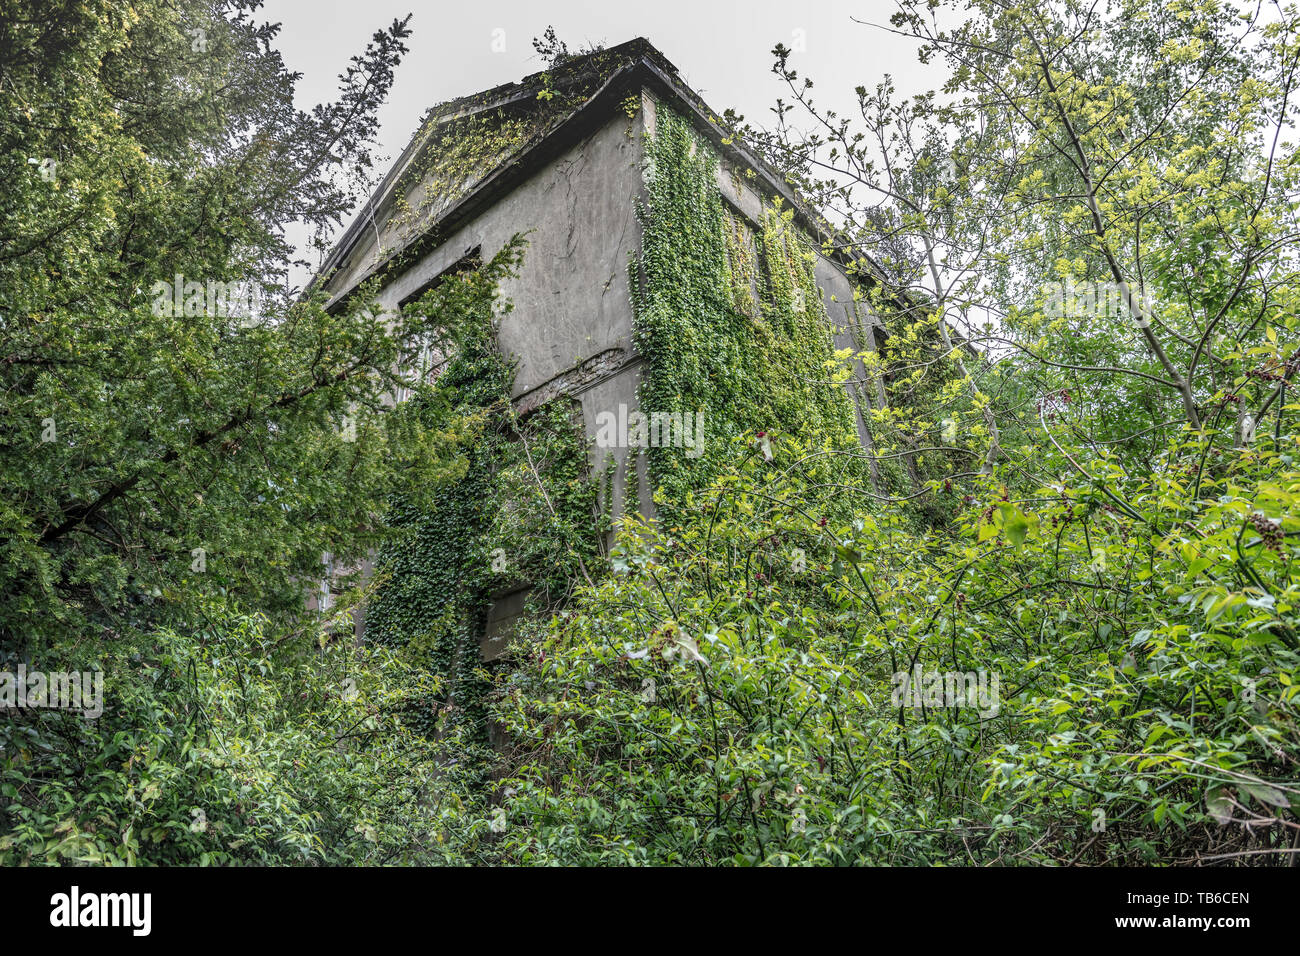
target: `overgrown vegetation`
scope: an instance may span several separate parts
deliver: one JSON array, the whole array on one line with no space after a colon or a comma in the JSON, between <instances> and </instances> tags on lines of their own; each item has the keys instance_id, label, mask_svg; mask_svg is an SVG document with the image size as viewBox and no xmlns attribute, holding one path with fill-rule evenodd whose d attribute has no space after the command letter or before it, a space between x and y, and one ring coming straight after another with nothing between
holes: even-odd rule
<instances>
[{"instance_id":1,"label":"overgrown vegetation","mask_svg":"<svg viewBox=\"0 0 1300 956\"><path fill-rule=\"evenodd\" d=\"M0 857L8 864L185 865L345 865L456 862L443 851L445 826L461 824L450 787L456 771L439 771L436 747L405 719L411 709L439 691L427 671L375 646L358 648L343 640L307 641L275 634L260 617L242 617L191 632L157 631L151 644L131 652L113 647L96 659L108 676L104 692L109 703L96 721L57 711L20 723L6 719L3 737L5 764L0 789L8 806Z\"/></svg>"},{"instance_id":2,"label":"overgrown vegetation","mask_svg":"<svg viewBox=\"0 0 1300 956\"><path fill-rule=\"evenodd\" d=\"M704 455L696 460L681 448L659 447L650 456L650 473L665 522L673 523L690 490L702 487L730 452L728 437L778 428L803 435L823 454L859 449L852 402L837 377L842 369L836 360L823 296L813 277L814 250L792 221L792 212L777 206L768 211L756 235L739 215L726 210L716 181L719 155L683 118L661 103L656 111L654 136L646 139L646 207L640 211L644 231L640 258L634 263L637 348L648 364L639 393L640 406L649 411L703 411L710 434ZM862 480L862 462L854 456L824 454L814 471L823 478L852 485Z\"/></svg>"},{"instance_id":3,"label":"overgrown vegetation","mask_svg":"<svg viewBox=\"0 0 1300 956\"><path fill-rule=\"evenodd\" d=\"M554 622L533 666L502 684L499 711L519 746L510 755L502 817L509 824L493 857L524 863L844 864L1193 863L1290 850L1296 743L1295 504L1300 485L1292 441L1232 455L1202 480L1199 504L1186 493L1196 476L1172 470L1137 479L1110 465L1104 485L1073 481L1011 496L994 478L981 483L948 532L917 534L898 509L863 510L851 521L829 521L809 502L805 447L778 441L771 463L749 449L738 468L696 499L705 513L670 541L657 529L634 527L609 579ZM918 681L916 703L895 697L897 674L977 674L983 693L954 708L951 687ZM1169 460L1195 456L1196 446L1172 450Z\"/></svg>"},{"instance_id":4,"label":"overgrown vegetation","mask_svg":"<svg viewBox=\"0 0 1300 956\"><path fill-rule=\"evenodd\" d=\"M859 388L880 374L893 401L873 414L877 463L904 462L883 494L839 482L834 505L812 464L825 449L795 423L818 421L818 406L805 392L774 439L768 418L742 416L716 437L708 490L661 459L657 486L673 488L670 526L627 528L612 576L552 623L541 650L500 687L498 713L519 743L506 757L494 859L533 863L1288 863L1297 853L1295 537L1296 449L1289 385L1296 371L1294 85L1300 54L1294 9L1251 15L1217 3L1151 2L944 5L902 2L892 25L953 69L945 94L897 102L890 84L858 91L859 117L823 113L779 46L774 71L791 85L774 129L738 132L844 223L834 241L862 250L858 270L892 334L883 355L864 353ZM735 375L734 394L762 394L755 369L740 357L690 363L695 345L743 314L743 295L717 295L724 221L699 145L675 148L671 118L651 151L648 292L640 319L667 324L686 359L665 361L670 396L696 395ZM655 185L664 181L677 244L655 245ZM774 379L806 385L810 376L776 357ZM764 308L780 308L781 290L766 286ZM691 325L703 302L711 321Z\"/></svg>"},{"instance_id":5,"label":"overgrown vegetation","mask_svg":"<svg viewBox=\"0 0 1300 956\"><path fill-rule=\"evenodd\" d=\"M349 624L303 612L324 573L323 551L347 569L390 536L384 509L391 495L420 497L458 473L462 428L426 429L411 408L389 406L385 396L415 384L405 371L464 315L479 314L513 264L510 250L427 298L419 315L382 316L367 308L372 287L329 311L320 292L298 296L281 281L291 251L282 231L293 220L332 230L352 202L337 172L368 163L368 143L409 32L404 21L378 33L342 74L339 100L306 113L293 108L294 79L270 45L277 30L255 23L256 3L6 3L0 21L0 163L7 183L0 200L0 661L7 696L0 724L0 858L5 862L319 862L411 860L429 832L429 746L393 718L436 690L375 650L350 648ZM101 674L105 697L100 722L14 697L20 671ZM341 704L347 676L361 695Z\"/></svg>"},{"instance_id":6,"label":"overgrown vegetation","mask_svg":"<svg viewBox=\"0 0 1300 956\"><path fill-rule=\"evenodd\" d=\"M444 692L421 727L433 735L455 727L465 732L459 742L488 743L479 648L485 636L487 608L492 595L529 585L528 614L544 616L567 602L575 583L599 564L608 520L600 500L601 476L589 473L584 427L566 400L554 401L524 418L509 400L515 372L496 345L493 302L486 299L447 330L444 348L450 356L431 385L423 384L409 403L423 427L437 432L468 426L459 475L431 494L416 499L407 494L390 502L390 523L404 533L380 552L377 569L385 582L367 609L367 640L400 648L446 682ZM502 255L521 255L523 241L518 238ZM424 313L429 302L422 300L407 307L412 313Z\"/></svg>"},{"instance_id":7,"label":"overgrown vegetation","mask_svg":"<svg viewBox=\"0 0 1300 956\"><path fill-rule=\"evenodd\" d=\"M500 289L527 253L521 236L387 316L373 307L378 278L341 302L277 287L288 221L331 227L352 201L335 174L369 162L366 145L408 32L404 21L379 34L343 76L340 102L303 115L252 3L105 3L42 10L11 2L0 22L0 159L11 186L0 200L0 666L104 674L104 714L23 706L0 714L0 863L217 864L1289 864L1300 858L1297 401L1297 168L1294 146L1300 17L1293 7L1246 13L1216 0L900 1L890 26L949 69L946 89L900 101L890 82L857 90L855 116L824 111L780 45L773 69L791 91L767 130L732 119L732 131L830 219L818 240L779 196L752 222L722 197L719 149L662 101L647 140L641 254L630 263L643 409L707 413L706 453L648 449L657 518L629 514L609 537L612 481L565 399L523 412L512 403L513 368L494 340ZM619 64L605 53L571 55L552 30L537 46L549 63L526 110L433 126L378 234L380 266L435 239L414 235L491 164L515 155ZM265 306L257 321L176 301L151 289L176 277L261 284ZM847 260L860 291L844 308L858 347L837 352L814 268L817 252ZM509 655L483 665L488 602L528 586L530 598ZM327 551L342 569L376 557L372 583L305 613ZM365 610L367 641L354 639L352 611Z\"/></svg>"}]
</instances>

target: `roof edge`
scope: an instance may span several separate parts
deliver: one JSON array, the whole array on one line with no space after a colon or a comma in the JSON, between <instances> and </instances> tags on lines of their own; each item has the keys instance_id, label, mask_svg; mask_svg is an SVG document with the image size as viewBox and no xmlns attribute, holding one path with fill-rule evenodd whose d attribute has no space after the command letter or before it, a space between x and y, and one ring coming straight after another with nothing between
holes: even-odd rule
<instances>
[{"instance_id":1,"label":"roof edge","mask_svg":"<svg viewBox=\"0 0 1300 956\"><path fill-rule=\"evenodd\" d=\"M334 308L363 282L385 273L407 256L436 245L456 228L468 221L482 208L514 188L542 164L555 157L599 125L606 115L618 109L627 92L647 88L681 107L693 126L724 156L734 164L753 169L769 198L778 197L793 210L795 222L824 246L831 244L828 257L848 268L865 259L877 275L884 275L878 264L866 254L856 256L834 243L834 232L824 218L799 198L780 174L739 142L721 125L716 113L681 79L675 66L645 38L636 38L602 53L635 53L635 57L612 72L586 101L529 141L488 172L470 190L419 233L331 297L327 307ZM354 251L369 215L386 204L401 175L417 157L423 121L370 200L366 202L307 286L308 290L327 281L332 271ZM520 103L535 95L528 83L546 74L546 70L492 89L486 92L502 94L473 110L452 113L449 109L468 103L476 94L443 104L448 120Z\"/></svg>"}]
</instances>

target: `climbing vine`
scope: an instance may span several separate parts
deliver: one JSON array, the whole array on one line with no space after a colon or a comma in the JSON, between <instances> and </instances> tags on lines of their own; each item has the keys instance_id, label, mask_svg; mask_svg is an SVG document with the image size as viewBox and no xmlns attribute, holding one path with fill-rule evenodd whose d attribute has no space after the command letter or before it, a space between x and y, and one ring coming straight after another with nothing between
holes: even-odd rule
<instances>
[{"instance_id":1,"label":"climbing vine","mask_svg":"<svg viewBox=\"0 0 1300 956\"><path fill-rule=\"evenodd\" d=\"M366 636L375 642L402 648L440 679L438 694L410 716L425 731L438 734L459 727L473 743L487 742L483 705L485 682L479 655L491 598L524 583L530 587L526 611L536 615L564 602L574 581L597 568L607 517L600 509L602 478L589 472L583 426L564 399L555 400L524 416L509 401L515 370L495 341L496 317L511 306L481 297L478 309L446 333L448 358L440 374L412 398L425 428L463 431L461 461L455 478L425 501L393 499L389 518L402 534L378 556L377 569L384 582L366 613ZM443 290L437 287L406 309L432 311ZM521 256L522 240L517 236L502 254Z\"/></svg>"},{"instance_id":2,"label":"climbing vine","mask_svg":"<svg viewBox=\"0 0 1300 956\"><path fill-rule=\"evenodd\" d=\"M824 483L832 500L836 490L865 482L854 413L814 272L815 249L794 224L791 209L773 203L756 229L724 203L716 181L719 156L685 121L660 105L655 138L647 141L647 202L639 211L645 234L633 300L637 346L647 360L639 397L642 410L705 414L705 453L695 459L683 447L653 447L648 467L661 515L668 524L727 463L737 441L777 432L797 436L809 450L805 472ZM566 603L575 585L602 577L604 533L610 528L610 468L591 469L584 429L568 399L554 400L525 416L510 402L515 370L494 339L499 304L484 298L469 317L447 331L446 360L438 377L413 398L425 428L462 431L463 450L455 478L425 501L393 500L391 521L404 533L379 556L378 570L384 583L366 614L367 633L374 641L403 648L441 680L438 693L415 718L431 733L459 727L486 743L485 699L489 679L479 660L489 605L503 594L528 586L525 618L538 619ZM436 309L437 286L407 309Z\"/></svg>"},{"instance_id":3,"label":"climbing vine","mask_svg":"<svg viewBox=\"0 0 1300 956\"><path fill-rule=\"evenodd\" d=\"M824 481L856 486L865 478L861 459L826 452L860 450L852 405L831 340L830 323L814 275L815 249L794 224L792 211L776 202L765 211L757 235L725 202L716 182L720 156L684 119L659 102L653 137L646 138L646 201L638 211L643 230L642 253L633 270L636 345L647 360L638 398L644 412L704 412L707 436L704 455L693 459L681 447L652 448L648 465L662 515L670 519L686 502L691 491L703 487L731 455L731 439L776 431L797 435L813 449L810 472Z\"/></svg>"}]
</instances>

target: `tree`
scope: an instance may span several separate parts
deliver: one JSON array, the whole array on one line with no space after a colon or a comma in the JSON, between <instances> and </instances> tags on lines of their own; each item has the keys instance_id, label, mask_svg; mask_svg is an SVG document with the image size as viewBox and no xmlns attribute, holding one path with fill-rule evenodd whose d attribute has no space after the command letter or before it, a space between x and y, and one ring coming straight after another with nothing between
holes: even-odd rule
<instances>
[{"instance_id":1,"label":"tree","mask_svg":"<svg viewBox=\"0 0 1300 956\"><path fill-rule=\"evenodd\" d=\"M800 185L839 212L846 241L858 248L901 237L919 252L895 272L891 292L921 292L926 307L935 309L942 348L966 363L945 332L956 319L972 346L1023 359L1041 394L1086 398L1088 423L1071 422L1076 434L1131 447L1134 436L1147 459L1181 424L1195 430L1218 424L1227 404L1237 440L1277 404L1294 367L1260 363L1254 354L1271 322L1295 313L1296 163L1288 137L1296 118L1297 19L1293 8L1264 5L1243 13L1235 4L1186 0L1121 0L1023 5L995 2L964 4L902 1L887 30L919 42L922 59L943 59L951 73L944 90L897 103L888 80L873 93L857 88L858 116L842 117L821 110L779 46L775 70L789 85L795 102L778 104L776 128L758 139ZM996 428L984 397L972 389L969 398L990 428L989 451L996 445ZM883 202L887 231L866 211ZM810 119L815 132L802 134L794 118ZM1141 427L1132 427L1136 408L1145 412Z\"/></svg>"},{"instance_id":2,"label":"tree","mask_svg":"<svg viewBox=\"0 0 1300 956\"><path fill-rule=\"evenodd\" d=\"M386 523L392 495L418 502L464 468L457 458L464 423L449 414L444 427L426 428L412 407L390 402L399 389L426 396L430 387L413 376L418 356L453 342L461 325L493 313L499 281L519 262L519 240L395 314L379 314L365 286L345 302L287 287L289 222L305 222L321 235L337 225L356 199L340 184L370 163L369 142L409 34L408 17L378 32L342 72L338 100L303 113L292 106L295 80L271 45L279 28L254 22L258 2L4 3L0 15L0 162L7 184L0 208L0 673L8 681L19 662L41 672L94 671L104 677L98 718L49 707L6 709L0 725L0 857L12 862L387 862L435 853L440 818L428 786L438 755L409 718L440 690L421 660L352 644L347 601L317 617L304 604L323 576L322 552L344 567L392 536Z\"/></svg>"},{"instance_id":3,"label":"tree","mask_svg":"<svg viewBox=\"0 0 1300 956\"><path fill-rule=\"evenodd\" d=\"M321 552L333 552L342 567L382 539L385 496L395 490L424 488L451 465L448 435L426 431L384 397L394 389L422 387L403 372L462 315L492 300L497 279L516 261L517 246L425 301L423 311L384 316L369 309L366 289L342 304L285 288L289 254L283 227L296 219L323 231L336 224L355 198L338 185L345 171L370 164L368 143L410 31L404 19L377 33L341 74L338 100L303 113L292 106L294 80L271 45L278 28L253 21L257 3L8 4L0 28L0 158L9 187L0 201L0 483L5 488L0 516L0 638L8 651L40 652L46 641L66 637L95 641L164 623L191 628L214 598L285 621L302 610L304 595L322 577Z\"/></svg>"}]
</instances>

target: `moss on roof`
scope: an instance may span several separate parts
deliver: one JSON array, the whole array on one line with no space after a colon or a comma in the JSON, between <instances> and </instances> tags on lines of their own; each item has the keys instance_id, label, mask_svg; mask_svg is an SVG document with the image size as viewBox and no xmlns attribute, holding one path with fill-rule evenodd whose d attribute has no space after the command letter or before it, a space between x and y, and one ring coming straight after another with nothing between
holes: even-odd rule
<instances>
[{"instance_id":1,"label":"moss on roof","mask_svg":"<svg viewBox=\"0 0 1300 956\"><path fill-rule=\"evenodd\" d=\"M612 48L574 55L549 68L514 82L432 106L376 193L378 206L365 208L329 256L326 269L340 266L358 236L360 222L371 223L380 240L371 265L389 260L429 230L452 207L492 173L542 139L591 99L610 78L654 48L639 38ZM666 64L656 50L655 58Z\"/></svg>"},{"instance_id":2,"label":"moss on roof","mask_svg":"<svg viewBox=\"0 0 1300 956\"><path fill-rule=\"evenodd\" d=\"M722 121L681 78L676 68L647 39L637 38L613 47L570 56L525 78L431 107L387 176L327 258L320 277L325 283L340 282L335 295L343 296L361 280L392 267L409 255L417 254L441 242L443 227L452 228L464 199L485 191L495 174L522 166L523 157L544 141L633 66L648 65L651 82L656 75L672 97L676 97L737 164L759 171L758 188L791 202L804 226L823 239L834 232L817 212L796 197L791 184L735 140ZM372 230L378 245L374 250L362 237ZM365 264L356 257L367 252Z\"/></svg>"}]
</instances>

